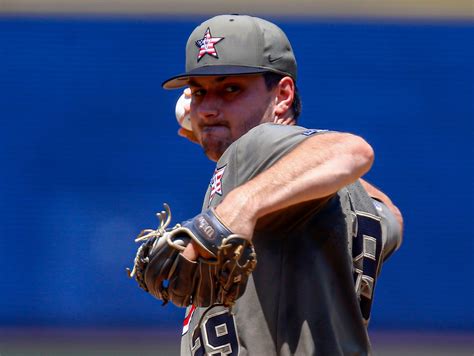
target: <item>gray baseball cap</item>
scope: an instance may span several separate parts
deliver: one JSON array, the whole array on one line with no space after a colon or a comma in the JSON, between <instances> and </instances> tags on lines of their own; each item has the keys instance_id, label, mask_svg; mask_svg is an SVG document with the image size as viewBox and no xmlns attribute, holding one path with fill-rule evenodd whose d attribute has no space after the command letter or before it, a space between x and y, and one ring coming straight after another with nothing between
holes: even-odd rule
<instances>
[{"instance_id":1,"label":"gray baseball cap","mask_svg":"<svg viewBox=\"0 0 474 356\"><path fill-rule=\"evenodd\" d=\"M290 43L284 32L275 24L260 18L244 15L219 15L205 21L194 30L187 41L186 50L186 72L172 77L163 82L162 86L166 89L173 89L186 86L189 77L206 76L221 76L254 74L268 72L273 72L292 77L296 82L297 72L297 63Z\"/></svg>"}]
</instances>

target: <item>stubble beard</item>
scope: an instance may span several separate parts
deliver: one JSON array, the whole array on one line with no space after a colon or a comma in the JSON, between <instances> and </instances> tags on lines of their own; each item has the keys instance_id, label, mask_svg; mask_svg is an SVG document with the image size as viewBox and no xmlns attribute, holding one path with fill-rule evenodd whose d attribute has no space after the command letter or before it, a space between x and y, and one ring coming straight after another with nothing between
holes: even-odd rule
<instances>
[{"instance_id":1,"label":"stubble beard","mask_svg":"<svg viewBox=\"0 0 474 356\"><path fill-rule=\"evenodd\" d=\"M222 140L217 140L213 142L205 141L201 144L206 155L211 161L213 161L217 162L227 149L233 142L229 139L226 139Z\"/></svg>"},{"instance_id":2,"label":"stubble beard","mask_svg":"<svg viewBox=\"0 0 474 356\"><path fill-rule=\"evenodd\" d=\"M254 114L251 120L245 120L242 123L243 127L241 128L241 132L240 136L234 138L230 135L224 138L218 139L211 139L207 138L202 141L201 145L207 157L211 160L217 162L231 144L245 134L255 127L265 122L270 122L271 120L266 119L270 110L265 110L265 108L262 112L254 113Z\"/></svg>"}]
</instances>

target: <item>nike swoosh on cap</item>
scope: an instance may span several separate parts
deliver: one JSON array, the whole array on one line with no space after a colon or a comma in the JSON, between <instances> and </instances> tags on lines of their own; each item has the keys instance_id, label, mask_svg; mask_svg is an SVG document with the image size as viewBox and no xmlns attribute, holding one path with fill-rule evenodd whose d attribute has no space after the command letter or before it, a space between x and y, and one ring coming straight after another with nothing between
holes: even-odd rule
<instances>
[{"instance_id":1,"label":"nike swoosh on cap","mask_svg":"<svg viewBox=\"0 0 474 356\"><path fill-rule=\"evenodd\" d=\"M276 58L272 58L271 55L268 55L268 61L271 63L275 62L281 59L283 57L281 56Z\"/></svg>"}]
</instances>

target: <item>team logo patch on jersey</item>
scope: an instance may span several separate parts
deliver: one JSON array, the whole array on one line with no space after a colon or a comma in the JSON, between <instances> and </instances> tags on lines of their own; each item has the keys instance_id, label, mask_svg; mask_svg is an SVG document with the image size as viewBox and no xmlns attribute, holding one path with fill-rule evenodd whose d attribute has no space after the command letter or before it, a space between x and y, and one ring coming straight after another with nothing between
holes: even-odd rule
<instances>
[{"instance_id":1,"label":"team logo patch on jersey","mask_svg":"<svg viewBox=\"0 0 474 356\"><path fill-rule=\"evenodd\" d=\"M222 187L222 179L225 171L226 165L223 166L223 167L215 169L213 176L210 182L210 186L209 205L216 194L222 196L223 192Z\"/></svg>"},{"instance_id":2,"label":"team logo patch on jersey","mask_svg":"<svg viewBox=\"0 0 474 356\"><path fill-rule=\"evenodd\" d=\"M215 45L219 42L225 38L223 37L212 37L210 30L208 27L202 39L196 41L195 43L196 45L199 49L197 60L199 62L201 58L205 56L207 54L216 58L219 58L218 55Z\"/></svg>"},{"instance_id":3,"label":"team logo patch on jersey","mask_svg":"<svg viewBox=\"0 0 474 356\"><path fill-rule=\"evenodd\" d=\"M323 129L308 129L302 132L302 134L306 136L310 136L317 133L323 132L327 132L329 130Z\"/></svg>"}]
</instances>

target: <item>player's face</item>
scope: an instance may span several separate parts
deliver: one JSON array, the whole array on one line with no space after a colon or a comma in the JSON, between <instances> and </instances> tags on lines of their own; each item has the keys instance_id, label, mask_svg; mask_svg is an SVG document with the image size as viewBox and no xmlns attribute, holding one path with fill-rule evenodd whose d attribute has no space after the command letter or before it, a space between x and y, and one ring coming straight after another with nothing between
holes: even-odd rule
<instances>
[{"instance_id":1,"label":"player's face","mask_svg":"<svg viewBox=\"0 0 474 356\"><path fill-rule=\"evenodd\" d=\"M230 145L248 131L261 123L271 121L274 98L273 90L268 90L262 75L244 75L240 76L226 76L195 77L189 80L189 84L192 94L191 109L190 113L193 132L210 160L217 161Z\"/></svg>"}]
</instances>

